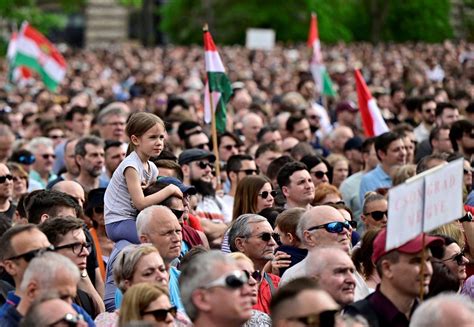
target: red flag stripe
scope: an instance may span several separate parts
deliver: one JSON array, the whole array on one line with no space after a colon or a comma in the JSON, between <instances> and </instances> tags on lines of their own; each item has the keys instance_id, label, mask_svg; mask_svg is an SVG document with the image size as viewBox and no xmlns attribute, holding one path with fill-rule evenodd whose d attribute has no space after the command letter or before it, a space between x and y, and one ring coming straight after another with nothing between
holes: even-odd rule
<instances>
[{"instance_id":1,"label":"red flag stripe","mask_svg":"<svg viewBox=\"0 0 474 327\"><path fill-rule=\"evenodd\" d=\"M211 35L209 31L205 31L207 32L204 32L204 45L205 51L217 51L217 47L215 45Z\"/></svg>"},{"instance_id":2,"label":"red flag stripe","mask_svg":"<svg viewBox=\"0 0 474 327\"><path fill-rule=\"evenodd\" d=\"M48 54L50 56L60 65L65 67L66 65L66 61L56 48L52 45L50 41L40 33L28 24L24 30L23 32L25 36L33 40L37 43L40 48L47 48Z\"/></svg>"},{"instance_id":3,"label":"red flag stripe","mask_svg":"<svg viewBox=\"0 0 474 327\"><path fill-rule=\"evenodd\" d=\"M316 15L315 13L312 13L310 25L310 29L309 29L307 45L308 47L312 48L315 41L315 40L319 39L318 27Z\"/></svg>"},{"instance_id":4,"label":"red flag stripe","mask_svg":"<svg viewBox=\"0 0 474 327\"><path fill-rule=\"evenodd\" d=\"M371 137L375 136L372 116L371 116L368 105L368 101L372 98L371 94L359 70L357 68L355 71L356 87L361 117L363 124L365 134L367 137Z\"/></svg>"}]
</instances>

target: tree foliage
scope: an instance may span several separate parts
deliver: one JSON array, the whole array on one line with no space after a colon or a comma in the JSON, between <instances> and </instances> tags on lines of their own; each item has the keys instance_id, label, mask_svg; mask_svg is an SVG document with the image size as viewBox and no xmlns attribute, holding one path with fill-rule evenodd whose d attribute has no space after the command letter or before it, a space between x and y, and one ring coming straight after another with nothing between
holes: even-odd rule
<instances>
[{"instance_id":1,"label":"tree foliage","mask_svg":"<svg viewBox=\"0 0 474 327\"><path fill-rule=\"evenodd\" d=\"M238 0L204 0L200 1L175 0L167 2L160 7L161 27L173 43L201 43L201 27L207 22L213 35L223 44L245 43L245 32L248 27L271 28L275 30L278 41L289 42L300 42L306 40L311 12L317 11L320 37L323 42L352 41L396 41L421 40L431 42L438 42L451 37L453 32L449 22L450 0L412 0L408 1L390 0L300 0L296 1L280 0L267 1L263 0L246 1Z\"/></svg>"}]
</instances>

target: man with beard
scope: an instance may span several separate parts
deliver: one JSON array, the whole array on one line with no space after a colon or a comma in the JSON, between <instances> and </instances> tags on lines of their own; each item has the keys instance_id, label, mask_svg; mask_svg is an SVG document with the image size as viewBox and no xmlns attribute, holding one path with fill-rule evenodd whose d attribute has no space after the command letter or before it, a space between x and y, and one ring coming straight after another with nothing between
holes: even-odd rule
<instances>
[{"instance_id":1,"label":"man with beard","mask_svg":"<svg viewBox=\"0 0 474 327\"><path fill-rule=\"evenodd\" d=\"M474 153L474 124L467 120L461 120L454 122L451 128L449 136L451 141L452 146L454 151L460 153L466 160L470 161L471 157Z\"/></svg>"},{"instance_id":2,"label":"man with beard","mask_svg":"<svg viewBox=\"0 0 474 327\"><path fill-rule=\"evenodd\" d=\"M86 136L79 140L75 147L75 153L76 161L79 167L79 175L76 180L83 187L85 192L88 192L93 189L100 188L106 188L108 183L108 182L100 179L100 176L103 170L104 164L104 143L100 138L93 136Z\"/></svg>"},{"instance_id":3,"label":"man with beard","mask_svg":"<svg viewBox=\"0 0 474 327\"><path fill-rule=\"evenodd\" d=\"M224 211L228 210L232 211L232 208L225 208L225 204L221 197L217 197L213 182L214 163L216 158L211 152L201 149L189 149L182 152L179 157L178 162L182 169L184 177L183 184L195 186L197 199L196 214L200 219L204 230L209 239L215 239L223 235L226 225L224 222Z\"/></svg>"}]
</instances>

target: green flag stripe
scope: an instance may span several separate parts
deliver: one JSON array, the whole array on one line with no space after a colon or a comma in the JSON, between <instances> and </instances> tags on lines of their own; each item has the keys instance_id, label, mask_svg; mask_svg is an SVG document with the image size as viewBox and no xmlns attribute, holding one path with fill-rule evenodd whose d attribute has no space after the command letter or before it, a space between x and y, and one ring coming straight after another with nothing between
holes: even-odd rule
<instances>
[{"instance_id":1,"label":"green flag stripe","mask_svg":"<svg viewBox=\"0 0 474 327\"><path fill-rule=\"evenodd\" d=\"M225 73L215 72L208 72L207 76L208 76L209 85L211 93L212 92L220 92L225 104L229 101L232 94L232 89L230 81Z\"/></svg>"},{"instance_id":2,"label":"green flag stripe","mask_svg":"<svg viewBox=\"0 0 474 327\"><path fill-rule=\"evenodd\" d=\"M40 64L37 59L25 55L21 53L17 53L13 61L15 66L20 66L22 65L30 68L34 70L39 74L47 88L53 91L55 91L58 85L56 81L49 76Z\"/></svg>"}]
</instances>

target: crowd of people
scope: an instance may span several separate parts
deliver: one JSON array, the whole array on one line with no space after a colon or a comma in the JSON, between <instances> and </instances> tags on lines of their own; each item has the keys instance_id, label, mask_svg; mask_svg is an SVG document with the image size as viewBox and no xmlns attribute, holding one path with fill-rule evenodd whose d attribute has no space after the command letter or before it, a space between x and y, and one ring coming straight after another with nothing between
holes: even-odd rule
<instances>
[{"instance_id":1,"label":"crowd of people","mask_svg":"<svg viewBox=\"0 0 474 327\"><path fill-rule=\"evenodd\" d=\"M145 326L469 326L474 320L474 194L472 190L472 165L474 150L474 44L446 42L442 44L339 44L323 48L324 59L338 96L325 97L309 72L309 51L302 46L278 46L270 51L249 50L240 46L224 47L220 52L234 91L227 107L227 130L213 139L209 126L203 123L205 73L202 48L171 46L148 49L126 45L92 50L64 49L68 69L65 80L54 93L46 89L39 78L8 80L4 62L0 85L0 326ZM463 158L463 217L387 252L388 190L430 168ZM358 105L353 70L360 68L390 130L375 137L365 137Z\"/></svg>"}]
</instances>

